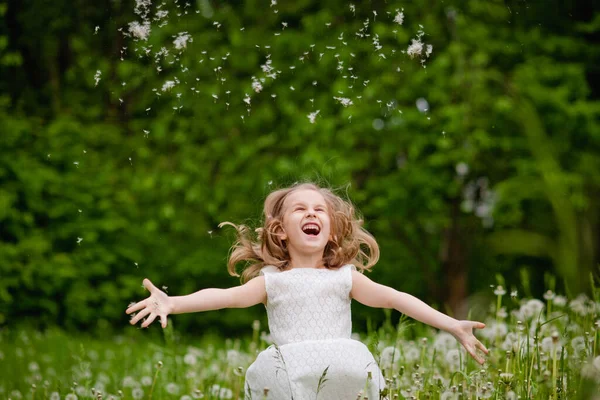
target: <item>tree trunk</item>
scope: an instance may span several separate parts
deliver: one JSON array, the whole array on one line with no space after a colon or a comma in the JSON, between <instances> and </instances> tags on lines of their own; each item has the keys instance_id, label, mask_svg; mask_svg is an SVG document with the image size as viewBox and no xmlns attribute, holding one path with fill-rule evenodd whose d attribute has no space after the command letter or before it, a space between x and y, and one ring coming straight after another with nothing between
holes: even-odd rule
<instances>
[{"instance_id":1,"label":"tree trunk","mask_svg":"<svg viewBox=\"0 0 600 400\"><path fill-rule=\"evenodd\" d=\"M450 224L446 229L443 234L440 250L440 260L445 284L443 288L443 298L453 316L457 318L464 318L469 310L465 306L464 301L467 295L467 273L465 240L462 236L463 231L460 226L460 198L455 198L451 200L450 214L451 214Z\"/></svg>"}]
</instances>

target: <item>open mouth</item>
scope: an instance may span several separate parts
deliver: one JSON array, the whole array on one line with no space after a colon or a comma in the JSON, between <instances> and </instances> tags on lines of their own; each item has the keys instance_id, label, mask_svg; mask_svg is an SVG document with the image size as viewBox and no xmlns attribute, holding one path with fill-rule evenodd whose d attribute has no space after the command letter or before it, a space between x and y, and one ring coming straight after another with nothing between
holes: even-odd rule
<instances>
[{"instance_id":1,"label":"open mouth","mask_svg":"<svg viewBox=\"0 0 600 400\"><path fill-rule=\"evenodd\" d=\"M317 236L320 232L320 228L317 224L313 223L308 223L302 226L302 230L305 234L313 236Z\"/></svg>"}]
</instances>

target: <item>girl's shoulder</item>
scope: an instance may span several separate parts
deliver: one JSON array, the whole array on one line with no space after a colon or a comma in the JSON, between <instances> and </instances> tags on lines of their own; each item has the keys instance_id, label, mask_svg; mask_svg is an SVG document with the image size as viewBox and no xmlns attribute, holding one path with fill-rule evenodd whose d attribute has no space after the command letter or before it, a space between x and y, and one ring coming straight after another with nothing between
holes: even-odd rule
<instances>
[{"instance_id":1,"label":"girl's shoulder","mask_svg":"<svg viewBox=\"0 0 600 400\"><path fill-rule=\"evenodd\" d=\"M275 266L271 265L267 265L260 269L259 275L264 275L269 274L282 272Z\"/></svg>"}]
</instances>

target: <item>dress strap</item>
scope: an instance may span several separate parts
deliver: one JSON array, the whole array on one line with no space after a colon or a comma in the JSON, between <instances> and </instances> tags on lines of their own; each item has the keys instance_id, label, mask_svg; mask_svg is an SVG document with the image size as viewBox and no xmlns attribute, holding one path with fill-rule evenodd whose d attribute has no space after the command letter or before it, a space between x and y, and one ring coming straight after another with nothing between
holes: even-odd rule
<instances>
[{"instance_id":1,"label":"dress strap","mask_svg":"<svg viewBox=\"0 0 600 400\"><path fill-rule=\"evenodd\" d=\"M260 271L260 275L264 275L269 274L276 273L280 272L278 268L272 265L270 265L263 267Z\"/></svg>"}]
</instances>

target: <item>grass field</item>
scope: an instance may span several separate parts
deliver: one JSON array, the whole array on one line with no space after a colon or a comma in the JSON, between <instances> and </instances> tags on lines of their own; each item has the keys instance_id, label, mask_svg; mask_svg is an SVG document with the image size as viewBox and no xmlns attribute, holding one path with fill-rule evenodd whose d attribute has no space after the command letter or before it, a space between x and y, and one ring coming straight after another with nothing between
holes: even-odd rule
<instances>
[{"instance_id":1,"label":"grass field","mask_svg":"<svg viewBox=\"0 0 600 400\"><path fill-rule=\"evenodd\" d=\"M600 302L583 295L570 299L547 292L543 300L518 298L498 286L494 291L497 301L490 309L484 321L488 326L477 334L490 351L486 364L482 367L466 356L452 336L402 318L397 326L387 324L362 336L354 335L371 349L387 380L389 399L600 399ZM171 323L160 341L151 340L147 332L128 327L123 330L133 332L128 336L116 336L102 340L68 335L56 329L39 332L6 328L0 329L0 399L182 399L243 399L245 371L259 351L270 345L268 335L258 322L254 324L252 337L237 339L200 338L191 346L177 339Z\"/></svg>"}]
</instances>

